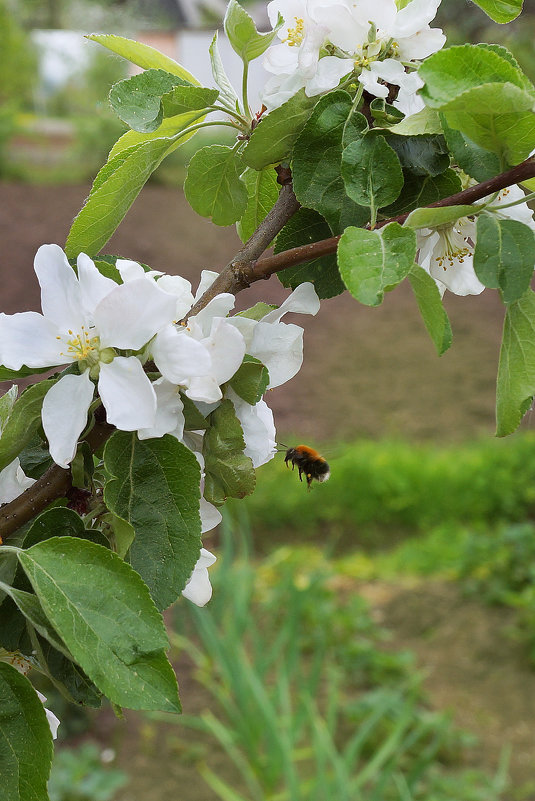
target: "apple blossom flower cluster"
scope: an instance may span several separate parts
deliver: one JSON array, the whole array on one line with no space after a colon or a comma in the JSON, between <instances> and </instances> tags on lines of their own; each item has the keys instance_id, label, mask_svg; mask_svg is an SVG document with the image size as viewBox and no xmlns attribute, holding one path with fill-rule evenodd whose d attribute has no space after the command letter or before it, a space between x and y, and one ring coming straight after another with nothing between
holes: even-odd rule
<instances>
[{"instance_id":1,"label":"apple blossom flower cluster","mask_svg":"<svg viewBox=\"0 0 535 801\"><path fill-rule=\"evenodd\" d=\"M423 84L416 71L420 61L443 47L446 38L441 30L429 26L435 15L441 0L413 0L399 10L395 0L273 0L267 5L270 22L275 27L279 13L285 21L277 33L282 43L269 47L264 56L264 68L274 76L266 84L263 101L269 110L279 106L304 87L307 96L311 97L336 88L342 80L358 82L373 96L386 99L389 95L389 85L400 87L393 104L406 115L420 111L424 104L416 93Z\"/></svg>"},{"instance_id":2,"label":"apple blossom flower cluster","mask_svg":"<svg viewBox=\"0 0 535 801\"><path fill-rule=\"evenodd\" d=\"M44 396L41 418L52 458L61 468L67 468L76 454L78 440L88 424L89 410L102 402L108 422L123 431L136 431L140 439L156 438L171 434L193 451L203 472L202 432L185 432L182 391L204 415L211 413L225 397L232 402L244 434L245 452L255 468L270 460L276 452L276 436L272 413L263 399L251 406L226 385L242 364L246 352L266 365L270 379L268 389L281 385L297 374L303 360L303 328L280 321L287 312L317 314L320 302L311 283L301 284L280 306L257 320L241 316L228 317L236 299L229 293L219 294L185 324L178 324L213 281L218 273L204 271L195 297L187 279L146 270L141 265L125 259L115 262L122 284L103 275L88 256L79 254L76 273L58 245L43 245L36 254L34 268L41 287L42 313L0 314L0 364L11 369L69 366ZM212 595L207 568L216 558L204 548L183 594L199 605L204 605ZM32 484L16 460L0 474L0 504L10 501ZM216 526L222 518L217 508L201 497L200 513L203 534ZM142 365L153 360L160 377L152 381Z\"/></svg>"},{"instance_id":3,"label":"apple blossom flower cluster","mask_svg":"<svg viewBox=\"0 0 535 801\"><path fill-rule=\"evenodd\" d=\"M418 253L417 262L434 278L442 296L447 289L455 294L462 296L480 294L485 288L475 273L473 261L477 236L475 218L464 217L455 222L433 229L418 229L417 234ZM520 202L525 195L521 188L515 185L501 191L491 203L488 211L493 213L497 218L515 220L524 224L535 231L535 223L532 211L526 202ZM477 202L479 206L490 201L490 197ZM518 204L507 208L500 208L513 202Z\"/></svg>"}]
</instances>

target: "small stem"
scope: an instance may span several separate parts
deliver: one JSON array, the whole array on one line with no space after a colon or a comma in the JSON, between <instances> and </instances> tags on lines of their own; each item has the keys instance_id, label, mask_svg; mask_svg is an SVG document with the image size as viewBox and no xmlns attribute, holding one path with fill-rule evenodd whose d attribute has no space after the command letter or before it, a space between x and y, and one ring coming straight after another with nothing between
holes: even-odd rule
<instances>
[{"instance_id":1,"label":"small stem","mask_svg":"<svg viewBox=\"0 0 535 801\"><path fill-rule=\"evenodd\" d=\"M231 127L235 129L239 128L233 123L229 121L219 121L210 121L196 124L185 129L181 131L173 137L176 141L181 138L202 128L213 126L222 126Z\"/></svg>"},{"instance_id":2,"label":"small stem","mask_svg":"<svg viewBox=\"0 0 535 801\"><path fill-rule=\"evenodd\" d=\"M242 89L242 98L244 115L245 115L249 121L251 118L251 112L249 107L248 98L248 74L249 66L248 62L243 61L243 66Z\"/></svg>"},{"instance_id":3,"label":"small stem","mask_svg":"<svg viewBox=\"0 0 535 801\"><path fill-rule=\"evenodd\" d=\"M492 211L500 211L504 209L516 206L521 204L530 202L535 199L535 192L531 192L523 197L522 199L517 199L516 201L512 201L506 204L501 204L498 206L487 206L487 210Z\"/></svg>"},{"instance_id":4,"label":"small stem","mask_svg":"<svg viewBox=\"0 0 535 801\"><path fill-rule=\"evenodd\" d=\"M208 110L224 113L235 118L235 119L241 123L241 128L246 129L249 124L247 120L239 114L228 108L223 107L221 106L213 105L209 107L208 106Z\"/></svg>"}]
</instances>

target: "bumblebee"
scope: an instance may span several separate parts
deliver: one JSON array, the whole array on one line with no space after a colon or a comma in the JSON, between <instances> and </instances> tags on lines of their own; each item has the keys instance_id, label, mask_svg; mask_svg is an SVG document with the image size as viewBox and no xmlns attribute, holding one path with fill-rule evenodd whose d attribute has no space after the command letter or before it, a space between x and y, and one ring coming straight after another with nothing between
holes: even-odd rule
<instances>
[{"instance_id":1,"label":"bumblebee","mask_svg":"<svg viewBox=\"0 0 535 801\"><path fill-rule=\"evenodd\" d=\"M292 471L297 465L299 473L299 478L302 482L302 474L306 475L307 487L309 490L313 480L320 482L324 482L328 480L330 476L330 469L326 460L314 449L305 445L298 445L297 447L287 449L285 457L285 465L292 464Z\"/></svg>"}]
</instances>

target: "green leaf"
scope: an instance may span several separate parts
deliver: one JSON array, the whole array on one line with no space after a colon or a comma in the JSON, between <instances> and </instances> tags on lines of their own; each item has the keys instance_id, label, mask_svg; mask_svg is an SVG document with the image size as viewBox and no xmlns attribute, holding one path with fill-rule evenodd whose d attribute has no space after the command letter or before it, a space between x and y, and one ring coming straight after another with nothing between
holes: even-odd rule
<instances>
[{"instance_id":1,"label":"green leaf","mask_svg":"<svg viewBox=\"0 0 535 801\"><path fill-rule=\"evenodd\" d=\"M124 559L130 548L135 536L135 532L133 526L126 521L110 512L104 517L104 521L109 525L113 539L114 549L120 557Z\"/></svg>"},{"instance_id":2,"label":"green leaf","mask_svg":"<svg viewBox=\"0 0 535 801\"><path fill-rule=\"evenodd\" d=\"M225 106L231 110L236 111L239 106L239 102L238 97L225 71L219 52L217 40L218 34L216 30L209 49L212 73L216 84L219 88L221 93L219 99Z\"/></svg>"},{"instance_id":3,"label":"green leaf","mask_svg":"<svg viewBox=\"0 0 535 801\"><path fill-rule=\"evenodd\" d=\"M85 37L102 45L108 49L144 69L161 69L195 85L199 85L197 79L188 71L174 60L148 45L119 36L113 35L93 34Z\"/></svg>"},{"instance_id":4,"label":"green leaf","mask_svg":"<svg viewBox=\"0 0 535 801\"><path fill-rule=\"evenodd\" d=\"M414 264L409 274L409 280L415 296L420 312L427 330L436 348L439 357L452 345L452 333L451 326L435 281L425 270L416 264Z\"/></svg>"},{"instance_id":5,"label":"green leaf","mask_svg":"<svg viewBox=\"0 0 535 801\"><path fill-rule=\"evenodd\" d=\"M195 404L184 392L180 391L180 397L183 403L183 412L185 419L185 430L188 431L204 430L208 427L208 423L206 419L198 409Z\"/></svg>"},{"instance_id":6,"label":"green leaf","mask_svg":"<svg viewBox=\"0 0 535 801\"><path fill-rule=\"evenodd\" d=\"M48 379L27 388L16 402L7 421L0 437L0 471L10 464L31 441L41 425L41 411L44 397L56 380Z\"/></svg>"},{"instance_id":7,"label":"green leaf","mask_svg":"<svg viewBox=\"0 0 535 801\"><path fill-rule=\"evenodd\" d=\"M270 112L267 116L263 116L253 132L243 153L243 160L246 165L258 170L272 164L277 164L290 157L294 144L310 115L317 98L308 98L303 89L279 107Z\"/></svg>"},{"instance_id":8,"label":"green leaf","mask_svg":"<svg viewBox=\"0 0 535 801\"><path fill-rule=\"evenodd\" d=\"M178 84L185 82L181 79L162 70L151 69L114 84L109 94L110 104L120 119L126 123L130 128L143 133L154 132L162 122L163 116L162 97Z\"/></svg>"},{"instance_id":9,"label":"green leaf","mask_svg":"<svg viewBox=\"0 0 535 801\"><path fill-rule=\"evenodd\" d=\"M497 436L505 436L513 432L519 425L523 416L530 407L535 391L535 293L529 288L524 296L507 307L499 363L497 383Z\"/></svg>"},{"instance_id":10,"label":"green leaf","mask_svg":"<svg viewBox=\"0 0 535 801\"><path fill-rule=\"evenodd\" d=\"M136 535L130 549L130 561L148 586L158 608L163 609L175 601L188 581L199 556L201 546L199 506L200 492L200 469L193 453L171 436L140 441L135 434L116 431L107 442L104 453L104 463L110 477L105 487L104 496L106 504L113 513L132 525Z\"/></svg>"},{"instance_id":11,"label":"green leaf","mask_svg":"<svg viewBox=\"0 0 535 801\"><path fill-rule=\"evenodd\" d=\"M44 670L48 671L49 677L56 687L69 702L98 709L102 703L102 695L94 684L90 680L79 666L55 649L47 642L38 638L40 647L39 661Z\"/></svg>"},{"instance_id":12,"label":"green leaf","mask_svg":"<svg viewBox=\"0 0 535 801\"><path fill-rule=\"evenodd\" d=\"M1 588L14 602L20 611L28 620L36 630L42 636L47 640L58 650L69 658L70 654L48 620L36 595L16 588L11 587L0 582Z\"/></svg>"},{"instance_id":13,"label":"green leaf","mask_svg":"<svg viewBox=\"0 0 535 801\"><path fill-rule=\"evenodd\" d=\"M18 396L18 389L16 385L14 385L0 397L0 436L11 413Z\"/></svg>"},{"instance_id":14,"label":"green leaf","mask_svg":"<svg viewBox=\"0 0 535 801\"><path fill-rule=\"evenodd\" d=\"M203 217L211 218L214 224L222 226L230 225L240 219L246 209L248 196L246 186L240 178L242 169L241 158L234 148L224 145L214 144L202 148L195 153L189 164L187 176L184 186L184 192L188 201L194 210Z\"/></svg>"},{"instance_id":15,"label":"green leaf","mask_svg":"<svg viewBox=\"0 0 535 801\"><path fill-rule=\"evenodd\" d=\"M423 228L433 228L438 226L451 224L463 217L472 215L479 210L475 207L470 205L458 205L454 206L431 208L421 208L417 209L411 213L405 222L405 226L416 229Z\"/></svg>"},{"instance_id":16,"label":"green leaf","mask_svg":"<svg viewBox=\"0 0 535 801\"><path fill-rule=\"evenodd\" d=\"M501 165L500 158L495 154L477 145L460 131L453 129L448 125L445 117L442 114L444 133L448 147L457 163L465 173L473 177L476 181L481 182L493 177L501 172Z\"/></svg>"},{"instance_id":17,"label":"green leaf","mask_svg":"<svg viewBox=\"0 0 535 801\"><path fill-rule=\"evenodd\" d=\"M242 430L231 401L227 399L210 415L210 427L204 436L203 453L205 460L205 483L204 496L210 502L220 506L229 497L242 498L254 491L256 481L255 472L250 458L244 455L245 444Z\"/></svg>"},{"instance_id":18,"label":"green leaf","mask_svg":"<svg viewBox=\"0 0 535 801\"><path fill-rule=\"evenodd\" d=\"M477 236L474 254L474 267L477 277L486 287L500 289L505 303L510 303L519 300L530 286L535 264L535 235L532 229L519 221L511 219L501 219L490 213L482 213L477 220Z\"/></svg>"},{"instance_id":19,"label":"green leaf","mask_svg":"<svg viewBox=\"0 0 535 801\"><path fill-rule=\"evenodd\" d=\"M411 115L395 125L389 126L389 131L397 135L408 136L421 135L426 134L430 135L442 133L442 127L439 115L436 110L426 107L420 111Z\"/></svg>"},{"instance_id":20,"label":"green leaf","mask_svg":"<svg viewBox=\"0 0 535 801\"><path fill-rule=\"evenodd\" d=\"M451 127L460 130L482 148L496 153L505 164L517 164L529 156L535 146L535 116L533 112L534 100L533 95L510 83L499 84L491 83L467 91L442 108L447 122Z\"/></svg>"},{"instance_id":21,"label":"green leaf","mask_svg":"<svg viewBox=\"0 0 535 801\"><path fill-rule=\"evenodd\" d=\"M251 405L254 405L260 401L269 383L269 374L267 368L257 359L246 354L240 367L229 382L230 386L238 396Z\"/></svg>"},{"instance_id":22,"label":"green leaf","mask_svg":"<svg viewBox=\"0 0 535 801\"><path fill-rule=\"evenodd\" d=\"M239 316L254 320L259 321L266 315L278 307L275 305L269 304L262 302L258 302L252 307L236 314Z\"/></svg>"},{"instance_id":23,"label":"green leaf","mask_svg":"<svg viewBox=\"0 0 535 801\"><path fill-rule=\"evenodd\" d=\"M225 32L234 51L247 63L261 56L272 42L283 23L280 13L276 27L270 32L262 34L258 33L254 21L241 5L235 0L230 0L225 14L224 25Z\"/></svg>"},{"instance_id":24,"label":"green leaf","mask_svg":"<svg viewBox=\"0 0 535 801\"><path fill-rule=\"evenodd\" d=\"M507 23L517 18L522 10L523 0L472 0L477 5L493 20L498 23Z\"/></svg>"},{"instance_id":25,"label":"green leaf","mask_svg":"<svg viewBox=\"0 0 535 801\"><path fill-rule=\"evenodd\" d=\"M16 573L18 565L17 557L15 553L3 552L0 561L0 581L5 583L11 585ZM21 546L25 533L25 529L20 529L9 537L9 544L15 546ZM4 592L0 589L0 604L2 608L0 612L0 621L2 620L5 610L3 603L6 596Z\"/></svg>"},{"instance_id":26,"label":"green leaf","mask_svg":"<svg viewBox=\"0 0 535 801\"><path fill-rule=\"evenodd\" d=\"M404 118L404 114L394 106L386 102L384 98L380 98L376 97L370 104L370 110L376 125L380 127L382 126L389 127L395 124L399 124Z\"/></svg>"},{"instance_id":27,"label":"green leaf","mask_svg":"<svg viewBox=\"0 0 535 801\"><path fill-rule=\"evenodd\" d=\"M66 537L54 537L19 553L19 560L41 602L45 613L77 661L97 687L114 703L134 709L180 711L176 679L164 653L168 643L163 620L139 575L113 552L85 540Z\"/></svg>"},{"instance_id":28,"label":"green leaf","mask_svg":"<svg viewBox=\"0 0 535 801\"><path fill-rule=\"evenodd\" d=\"M314 259L294 267L289 267L277 273L279 279L283 286L294 289L303 282L312 282L320 299L329 298L338 295L345 290L345 285L341 279L335 254ZM311 209L301 208L290 220L278 235L274 253L282 252L288 249L322 240L331 237L331 230L323 217Z\"/></svg>"},{"instance_id":29,"label":"green leaf","mask_svg":"<svg viewBox=\"0 0 535 801\"><path fill-rule=\"evenodd\" d=\"M349 227L341 237L338 248L338 262L341 276L346 286L353 296L365 305L376 306L382 302L385 291L391 290L407 276L414 262L416 251L416 234L410 229L404 228L397 223L391 223L381 229L374 231Z\"/></svg>"},{"instance_id":30,"label":"green leaf","mask_svg":"<svg viewBox=\"0 0 535 801\"><path fill-rule=\"evenodd\" d=\"M277 181L277 175L274 169L266 168L258 171L247 167L241 177L246 187L248 197L246 209L236 226L238 234L243 242L246 242L264 219L275 203L279 195L280 187Z\"/></svg>"},{"instance_id":31,"label":"green leaf","mask_svg":"<svg viewBox=\"0 0 535 801\"><path fill-rule=\"evenodd\" d=\"M500 84L509 83L521 89L533 92L533 86L527 77L507 59L492 50L474 45L466 45L450 47L437 52L423 62L417 74L426 82L420 93L428 106L438 110L468 90L480 87L485 84L494 83Z\"/></svg>"},{"instance_id":32,"label":"green leaf","mask_svg":"<svg viewBox=\"0 0 535 801\"><path fill-rule=\"evenodd\" d=\"M205 111L197 111L177 115L172 117L164 118L160 126L152 133L142 133L131 130L122 135L113 146L108 157L108 162L101 170L97 177L102 176L101 183L116 169L119 162L114 161L115 156L126 151L124 158L128 157L128 152L133 148L160 139L178 137L176 147L183 144L195 135L195 131L183 134L179 138L177 135L184 131L194 123L203 121L205 117ZM96 190L98 184L96 178L91 192ZM112 164L111 169L107 166ZM169 152L175 149L174 146Z\"/></svg>"},{"instance_id":33,"label":"green leaf","mask_svg":"<svg viewBox=\"0 0 535 801\"><path fill-rule=\"evenodd\" d=\"M437 177L450 167L450 158L444 135L395 136L385 133L385 138L387 142L397 155L403 169L411 172L419 176L428 176Z\"/></svg>"},{"instance_id":34,"label":"green leaf","mask_svg":"<svg viewBox=\"0 0 535 801\"><path fill-rule=\"evenodd\" d=\"M343 150L341 172L347 193L356 203L372 208L372 219L374 219L375 210L391 203L399 196L403 186L403 174L398 157L383 136L367 135L357 141L353 141Z\"/></svg>"},{"instance_id":35,"label":"green leaf","mask_svg":"<svg viewBox=\"0 0 535 801\"><path fill-rule=\"evenodd\" d=\"M428 206L442 199L461 191L462 185L458 174L453 169L449 169L440 175L435 177L428 176L423 179L410 172L404 173L404 184L401 194L394 203L382 209L381 214L386 218L404 214L420 207Z\"/></svg>"},{"instance_id":36,"label":"green leaf","mask_svg":"<svg viewBox=\"0 0 535 801\"><path fill-rule=\"evenodd\" d=\"M179 85L162 97L163 114L167 117L175 116L192 111L204 109L214 104L218 97L219 91L215 89L185 85Z\"/></svg>"},{"instance_id":37,"label":"green leaf","mask_svg":"<svg viewBox=\"0 0 535 801\"><path fill-rule=\"evenodd\" d=\"M29 680L8 663L0 662L0 774L2 778L2 792L4 801L49 801L47 785L53 754L52 736L44 708Z\"/></svg>"},{"instance_id":38,"label":"green leaf","mask_svg":"<svg viewBox=\"0 0 535 801\"><path fill-rule=\"evenodd\" d=\"M292 164L293 186L297 198L303 206L317 211L327 220L333 232L339 233L350 224L359 226L368 221L368 213L348 197L340 172L343 143L347 144L361 138L368 125L364 116L358 112L352 112L352 99L346 91L334 91L320 99L295 144Z\"/></svg>"},{"instance_id":39,"label":"green leaf","mask_svg":"<svg viewBox=\"0 0 535 801\"><path fill-rule=\"evenodd\" d=\"M63 507L56 507L45 511L35 518L26 534L24 541L24 547L27 549L33 545L55 536L66 536L87 539L91 537L87 536L98 532L87 532L81 518L74 510Z\"/></svg>"},{"instance_id":40,"label":"green leaf","mask_svg":"<svg viewBox=\"0 0 535 801\"><path fill-rule=\"evenodd\" d=\"M48 372L51 368L29 368L24 365L20 370L12 370L3 366L0 366L0 382L14 380L21 378L29 377L33 375Z\"/></svg>"}]
</instances>

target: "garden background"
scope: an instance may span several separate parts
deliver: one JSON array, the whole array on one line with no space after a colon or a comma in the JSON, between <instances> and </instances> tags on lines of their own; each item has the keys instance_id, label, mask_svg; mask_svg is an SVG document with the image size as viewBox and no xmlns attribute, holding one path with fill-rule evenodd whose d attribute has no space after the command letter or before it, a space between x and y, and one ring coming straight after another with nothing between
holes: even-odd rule
<instances>
[{"instance_id":1,"label":"garden background","mask_svg":"<svg viewBox=\"0 0 535 801\"><path fill-rule=\"evenodd\" d=\"M298 377L270 397L281 444L309 443L320 450L331 464L332 479L309 493L279 457L258 471L258 488L250 500L231 506L223 525L205 544L220 556L213 574L214 599L200 611L181 601L168 615L185 716L165 722L133 713L118 721L109 707L96 714L73 714L43 681L42 688L63 724L50 797L59 801L157 801L166 797L187 801L340 798L462 801L535 797L535 417L529 412L519 432L505 441L494 440L494 386L503 312L497 293L487 289L480 298L446 296L455 346L438 360L423 327L410 289L403 283L376 309L358 307L344 295L324 302L317 318L298 321L305 327L305 361ZM86 27L124 35L176 29L172 3L0 1L0 271L3 312L40 308L32 270L33 255L42 242L62 243L102 160L122 128L105 104L110 85L127 74L121 61L93 47L85 68L54 90L44 82L34 30ZM202 268L218 269L237 251L238 237L196 216L180 193L185 164L204 140L200 136L175 152L146 187L109 245L109 250L196 282ZM535 80L535 2L529 0L518 22L500 28L465 0L443 0L438 19L451 43L489 41L506 44ZM263 290L262 299L279 303L287 293L274 277ZM200 10L195 26L215 29L217 5ZM256 287L239 294L239 307L249 307L258 297ZM296 777L305 774L311 779L305 790Z\"/></svg>"}]
</instances>

